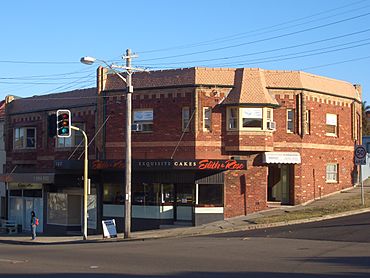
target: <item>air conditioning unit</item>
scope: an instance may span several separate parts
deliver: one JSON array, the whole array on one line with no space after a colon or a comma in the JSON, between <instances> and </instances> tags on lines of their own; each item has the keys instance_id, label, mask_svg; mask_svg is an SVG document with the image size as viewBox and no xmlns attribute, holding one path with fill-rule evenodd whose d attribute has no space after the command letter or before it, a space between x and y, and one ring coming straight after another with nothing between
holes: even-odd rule
<instances>
[{"instance_id":1,"label":"air conditioning unit","mask_svg":"<svg viewBox=\"0 0 370 278\"><path fill-rule=\"evenodd\" d=\"M133 124L132 123L131 128L132 132L139 132L143 131L143 124L137 123Z\"/></svg>"},{"instance_id":2,"label":"air conditioning unit","mask_svg":"<svg viewBox=\"0 0 370 278\"><path fill-rule=\"evenodd\" d=\"M276 122L269 121L271 122L267 122L267 129L272 130L276 130Z\"/></svg>"}]
</instances>

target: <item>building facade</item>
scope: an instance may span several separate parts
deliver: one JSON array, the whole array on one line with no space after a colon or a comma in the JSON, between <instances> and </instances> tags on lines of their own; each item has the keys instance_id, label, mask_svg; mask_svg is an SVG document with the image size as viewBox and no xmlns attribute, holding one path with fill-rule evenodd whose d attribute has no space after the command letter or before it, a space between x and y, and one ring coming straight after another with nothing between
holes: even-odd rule
<instances>
[{"instance_id":1,"label":"building facade","mask_svg":"<svg viewBox=\"0 0 370 278\"><path fill-rule=\"evenodd\" d=\"M196 225L210 221L242 215L266 209L270 203L295 205L304 203L352 186L357 179L357 168L353 162L354 144L361 141L361 86L297 71L270 71L258 69L234 69L191 68L133 74L134 91L132 109L133 126L132 141L132 155L140 164L134 163L132 193L134 228L150 227L154 228L162 225L183 222ZM97 150L103 161L120 161L125 155L125 86L119 78L100 69L98 75L98 122L102 123L109 117L97 143ZM124 169L102 169L103 205L102 218L121 218L124 210L122 198L113 197L118 194L124 195ZM237 169L214 168L210 171L201 171L205 161L216 165L231 162L238 164L246 162L247 168ZM179 168L175 166L187 162L192 166ZM160 163L171 165L167 168Z\"/></svg>"},{"instance_id":2,"label":"building facade","mask_svg":"<svg viewBox=\"0 0 370 278\"><path fill-rule=\"evenodd\" d=\"M6 160L4 141L4 133L5 113L5 100L0 102L0 175L2 175L4 171ZM6 189L5 182L0 180L0 219L5 219L6 217Z\"/></svg>"}]
</instances>

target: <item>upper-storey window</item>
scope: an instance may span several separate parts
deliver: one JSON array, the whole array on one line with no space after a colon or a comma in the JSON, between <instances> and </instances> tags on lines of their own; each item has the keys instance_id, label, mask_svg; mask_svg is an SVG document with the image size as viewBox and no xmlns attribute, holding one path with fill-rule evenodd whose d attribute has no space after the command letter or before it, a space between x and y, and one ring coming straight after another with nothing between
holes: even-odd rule
<instances>
[{"instance_id":1,"label":"upper-storey window","mask_svg":"<svg viewBox=\"0 0 370 278\"><path fill-rule=\"evenodd\" d=\"M139 132L149 132L153 131L153 109L138 109L133 111L133 125L134 123L136 130L134 131Z\"/></svg>"},{"instance_id":2,"label":"upper-storey window","mask_svg":"<svg viewBox=\"0 0 370 278\"><path fill-rule=\"evenodd\" d=\"M57 140L57 148L65 148L79 146L83 141L83 134L79 131L72 130L71 135L70 137L58 137ZM75 126L83 130L85 129L84 124L82 123L73 123L73 126Z\"/></svg>"},{"instance_id":3,"label":"upper-storey window","mask_svg":"<svg viewBox=\"0 0 370 278\"><path fill-rule=\"evenodd\" d=\"M234 108L229 108L227 111L228 125L228 129L231 130L236 130L238 127L238 108L236 108L232 107Z\"/></svg>"},{"instance_id":4,"label":"upper-storey window","mask_svg":"<svg viewBox=\"0 0 370 278\"><path fill-rule=\"evenodd\" d=\"M287 132L290 133L294 133L295 129L294 131L294 109L288 109L286 110L287 112L287 116L286 114L287 122Z\"/></svg>"},{"instance_id":5,"label":"upper-storey window","mask_svg":"<svg viewBox=\"0 0 370 278\"><path fill-rule=\"evenodd\" d=\"M20 128L14 128L14 135L13 148L16 149L32 149L36 148L36 128L30 127L22 127Z\"/></svg>"},{"instance_id":6,"label":"upper-storey window","mask_svg":"<svg viewBox=\"0 0 370 278\"><path fill-rule=\"evenodd\" d=\"M231 107L227 108L227 130L257 131L267 130L272 131L270 130L275 130L275 124L273 121L273 109L265 107L261 108Z\"/></svg>"},{"instance_id":7,"label":"upper-storey window","mask_svg":"<svg viewBox=\"0 0 370 278\"><path fill-rule=\"evenodd\" d=\"M183 107L182 110L182 131L186 131L185 132L189 131L190 115L190 108L188 107Z\"/></svg>"},{"instance_id":8,"label":"upper-storey window","mask_svg":"<svg viewBox=\"0 0 370 278\"><path fill-rule=\"evenodd\" d=\"M337 136L338 132L337 124L338 120L337 115L335 114L331 114L327 113L326 116L326 135L333 136Z\"/></svg>"},{"instance_id":9,"label":"upper-storey window","mask_svg":"<svg viewBox=\"0 0 370 278\"><path fill-rule=\"evenodd\" d=\"M203 130L206 131L211 131L212 129L212 108L210 107L203 107Z\"/></svg>"},{"instance_id":10,"label":"upper-storey window","mask_svg":"<svg viewBox=\"0 0 370 278\"><path fill-rule=\"evenodd\" d=\"M263 112L262 108L241 108L242 123L242 127L245 128L258 128L262 129L263 121Z\"/></svg>"},{"instance_id":11,"label":"upper-storey window","mask_svg":"<svg viewBox=\"0 0 370 278\"><path fill-rule=\"evenodd\" d=\"M310 110L306 110L305 115L305 132L306 134L310 134L310 119L311 115Z\"/></svg>"}]
</instances>

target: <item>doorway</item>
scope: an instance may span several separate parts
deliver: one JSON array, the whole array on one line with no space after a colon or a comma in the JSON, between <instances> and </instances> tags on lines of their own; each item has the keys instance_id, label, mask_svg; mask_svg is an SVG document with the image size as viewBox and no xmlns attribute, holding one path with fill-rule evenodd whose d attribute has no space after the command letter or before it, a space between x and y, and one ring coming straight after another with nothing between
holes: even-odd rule
<instances>
[{"instance_id":1,"label":"doorway","mask_svg":"<svg viewBox=\"0 0 370 278\"><path fill-rule=\"evenodd\" d=\"M293 170L294 165L288 164L273 164L269 165L268 172L268 201L275 202L279 202L282 204L291 204L291 192L293 188L293 183L294 179L292 177Z\"/></svg>"},{"instance_id":2,"label":"doorway","mask_svg":"<svg viewBox=\"0 0 370 278\"><path fill-rule=\"evenodd\" d=\"M192 223L193 219L193 209L194 205L195 185L193 184L176 184L175 187L175 191L174 214L174 221L187 222Z\"/></svg>"},{"instance_id":3,"label":"doorway","mask_svg":"<svg viewBox=\"0 0 370 278\"><path fill-rule=\"evenodd\" d=\"M31 212L34 211L36 215L36 216L39 220L39 224L37 227L37 232L43 233L43 205L42 198L23 197L23 202L24 214L23 221L23 230L26 231L30 231L31 229L30 222L31 224Z\"/></svg>"}]
</instances>

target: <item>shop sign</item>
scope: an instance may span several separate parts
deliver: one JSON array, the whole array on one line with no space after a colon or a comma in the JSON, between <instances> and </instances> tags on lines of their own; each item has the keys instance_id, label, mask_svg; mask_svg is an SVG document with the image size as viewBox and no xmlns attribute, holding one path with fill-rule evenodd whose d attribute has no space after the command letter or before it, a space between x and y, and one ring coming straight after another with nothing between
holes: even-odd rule
<instances>
[{"instance_id":1,"label":"shop sign","mask_svg":"<svg viewBox=\"0 0 370 278\"><path fill-rule=\"evenodd\" d=\"M125 167L125 161L123 160L94 160L92 163L92 169L96 170L111 169L124 169Z\"/></svg>"},{"instance_id":2,"label":"shop sign","mask_svg":"<svg viewBox=\"0 0 370 278\"><path fill-rule=\"evenodd\" d=\"M38 183L14 183L12 182L8 184L8 188L9 190L26 189L42 189L42 184Z\"/></svg>"},{"instance_id":3,"label":"shop sign","mask_svg":"<svg viewBox=\"0 0 370 278\"><path fill-rule=\"evenodd\" d=\"M206 159L200 159L198 160L136 160L132 163L135 169L145 169L156 170L154 169L163 170L167 169L170 170L185 170L189 169L190 170L247 170L247 165L246 161L238 160L228 160Z\"/></svg>"}]
</instances>

